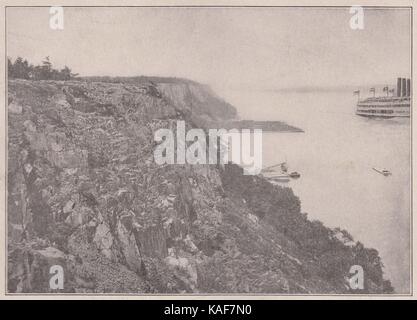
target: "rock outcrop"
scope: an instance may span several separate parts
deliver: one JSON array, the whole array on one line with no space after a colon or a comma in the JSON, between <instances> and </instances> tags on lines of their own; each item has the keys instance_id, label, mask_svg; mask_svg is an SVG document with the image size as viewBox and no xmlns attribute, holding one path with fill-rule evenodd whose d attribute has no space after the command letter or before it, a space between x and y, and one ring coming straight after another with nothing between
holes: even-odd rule
<instances>
[{"instance_id":1,"label":"rock outcrop","mask_svg":"<svg viewBox=\"0 0 417 320\"><path fill-rule=\"evenodd\" d=\"M389 282L383 278L382 265L377 252L353 241L345 231L328 229L316 221L310 221L300 210L299 200L290 189L274 186L259 176L244 176L238 166L232 164L221 167L214 165L156 165L153 159L154 133L158 128L173 128L178 119L185 120L189 128L201 122L217 120L222 113L233 118L235 109L195 83L140 83L76 81L42 81L10 80L8 84L9 95L8 134L8 292L138 293L358 293L385 293L393 291ZM349 286L349 271L352 265L361 265L366 273L364 290L352 290ZM55 265L61 266L65 276L64 289L50 289L50 268Z\"/></svg>"}]
</instances>

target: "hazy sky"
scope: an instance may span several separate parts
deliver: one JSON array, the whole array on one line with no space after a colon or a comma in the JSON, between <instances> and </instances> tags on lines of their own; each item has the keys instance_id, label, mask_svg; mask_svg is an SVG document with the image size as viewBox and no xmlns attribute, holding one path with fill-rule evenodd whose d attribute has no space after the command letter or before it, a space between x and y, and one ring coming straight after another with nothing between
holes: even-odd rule
<instances>
[{"instance_id":1,"label":"hazy sky","mask_svg":"<svg viewBox=\"0 0 417 320\"><path fill-rule=\"evenodd\" d=\"M37 64L47 55L58 68L67 65L81 75L104 75L117 76L151 75L184 77L215 85L272 87L359 85L377 83L394 83L397 76L410 76L410 13L408 9L365 9L365 30L352 30L349 26L351 15L348 8L64 8L64 30L52 30L49 26L49 8L7 8L7 55L13 58L21 56Z\"/></svg>"}]
</instances>

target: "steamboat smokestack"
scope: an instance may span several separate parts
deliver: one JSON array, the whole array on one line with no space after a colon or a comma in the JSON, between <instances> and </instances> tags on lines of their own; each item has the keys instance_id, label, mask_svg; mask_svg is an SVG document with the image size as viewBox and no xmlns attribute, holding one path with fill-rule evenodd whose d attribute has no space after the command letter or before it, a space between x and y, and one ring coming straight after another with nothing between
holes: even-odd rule
<instances>
[{"instance_id":1,"label":"steamboat smokestack","mask_svg":"<svg viewBox=\"0 0 417 320\"><path fill-rule=\"evenodd\" d=\"M410 79L407 79L406 82L406 96L409 97L411 96L411 83Z\"/></svg>"},{"instance_id":2,"label":"steamboat smokestack","mask_svg":"<svg viewBox=\"0 0 417 320\"><path fill-rule=\"evenodd\" d=\"M404 78L402 78L401 89L401 96L404 97L406 96L406 79Z\"/></svg>"},{"instance_id":3,"label":"steamboat smokestack","mask_svg":"<svg viewBox=\"0 0 417 320\"><path fill-rule=\"evenodd\" d=\"M396 92L398 98L399 97L401 96L401 78L397 78L397 88Z\"/></svg>"}]
</instances>

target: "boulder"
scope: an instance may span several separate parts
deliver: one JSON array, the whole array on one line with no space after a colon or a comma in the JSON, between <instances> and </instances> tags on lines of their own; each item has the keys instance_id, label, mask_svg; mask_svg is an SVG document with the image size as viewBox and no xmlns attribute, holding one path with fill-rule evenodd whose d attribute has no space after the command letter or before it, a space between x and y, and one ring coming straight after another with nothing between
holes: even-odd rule
<instances>
[{"instance_id":1,"label":"boulder","mask_svg":"<svg viewBox=\"0 0 417 320\"><path fill-rule=\"evenodd\" d=\"M10 103L8 106L8 111L13 114L21 114L23 109L22 106L14 103Z\"/></svg>"}]
</instances>

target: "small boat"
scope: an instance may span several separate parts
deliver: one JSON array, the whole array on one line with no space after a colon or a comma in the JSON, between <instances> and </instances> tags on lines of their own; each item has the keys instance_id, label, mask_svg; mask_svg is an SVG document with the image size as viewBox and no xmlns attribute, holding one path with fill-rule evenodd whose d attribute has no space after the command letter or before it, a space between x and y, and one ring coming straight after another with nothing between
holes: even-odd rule
<instances>
[{"instance_id":1,"label":"small boat","mask_svg":"<svg viewBox=\"0 0 417 320\"><path fill-rule=\"evenodd\" d=\"M262 174L263 177L271 181L278 182L289 182L290 180L290 178L288 174L271 174L265 175L267 174Z\"/></svg>"},{"instance_id":2,"label":"small boat","mask_svg":"<svg viewBox=\"0 0 417 320\"><path fill-rule=\"evenodd\" d=\"M275 168L279 166L282 172L286 172L288 169L286 162L282 162L274 165L272 165L270 166L263 169L262 168L262 172L275 172Z\"/></svg>"},{"instance_id":3,"label":"small boat","mask_svg":"<svg viewBox=\"0 0 417 320\"><path fill-rule=\"evenodd\" d=\"M279 176L275 177L267 178L275 182L289 182L290 180L291 179L287 176L282 176L278 177Z\"/></svg>"},{"instance_id":4,"label":"small boat","mask_svg":"<svg viewBox=\"0 0 417 320\"><path fill-rule=\"evenodd\" d=\"M262 175L266 178L273 181L278 182L289 182L291 178L295 179L300 177L299 173L295 171L290 173L286 173L288 172L288 166L286 162L282 162L265 168L262 171ZM278 167L279 167L281 172L277 175L273 175L273 173L279 173L274 169Z\"/></svg>"},{"instance_id":5,"label":"small boat","mask_svg":"<svg viewBox=\"0 0 417 320\"><path fill-rule=\"evenodd\" d=\"M385 176L388 176L392 174L389 170L385 169L381 169L373 168L373 170Z\"/></svg>"},{"instance_id":6,"label":"small boat","mask_svg":"<svg viewBox=\"0 0 417 320\"><path fill-rule=\"evenodd\" d=\"M289 175L289 177L294 178L299 178L300 177L300 173L299 173L295 171L296 172L291 172Z\"/></svg>"}]
</instances>

